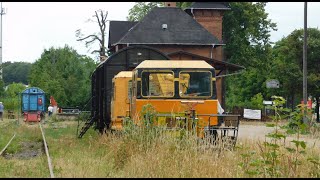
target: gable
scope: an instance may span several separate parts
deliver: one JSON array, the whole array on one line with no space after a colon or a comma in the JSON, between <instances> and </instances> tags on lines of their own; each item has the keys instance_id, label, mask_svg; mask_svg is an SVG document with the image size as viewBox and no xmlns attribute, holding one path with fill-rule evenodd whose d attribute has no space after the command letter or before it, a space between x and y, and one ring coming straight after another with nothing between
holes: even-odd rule
<instances>
[{"instance_id":1,"label":"gable","mask_svg":"<svg viewBox=\"0 0 320 180\"><path fill-rule=\"evenodd\" d=\"M112 43L113 44L119 41L128 31L128 30L136 24L137 24L137 22L129 21L110 21L109 28L109 34L108 47L110 47Z\"/></svg>"}]
</instances>

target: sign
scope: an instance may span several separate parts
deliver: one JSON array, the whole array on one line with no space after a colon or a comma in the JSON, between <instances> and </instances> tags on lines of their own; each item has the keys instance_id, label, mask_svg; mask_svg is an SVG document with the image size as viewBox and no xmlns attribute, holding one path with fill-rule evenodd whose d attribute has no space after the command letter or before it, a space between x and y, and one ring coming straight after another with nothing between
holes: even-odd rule
<instances>
[{"instance_id":1,"label":"sign","mask_svg":"<svg viewBox=\"0 0 320 180\"><path fill-rule=\"evenodd\" d=\"M273 103L273 101L265 101L264 99L263 104L266 105L272 105Z\"/></svg>"},{"instance_id":2,"label":"sign","mask_svg":"<svg viewBox=\"0 0 320 180\"><path fill-rule=\"evenodd\" d=\"M278 80L274 79L270 79L272 80L267 80L266 83L267 88L279 88L279 84L280 84Z\"/></svg>"},{"instance_id":3,"label":"sign","mask_svg":"<svg viewBox=\"0 0 320 180\"><path fill-rule=\"evenodd\" d=\"M244 112L243 117L249 119L261 119L261 110L260 110L244 109Z\"/></svg>"}]
</instances>

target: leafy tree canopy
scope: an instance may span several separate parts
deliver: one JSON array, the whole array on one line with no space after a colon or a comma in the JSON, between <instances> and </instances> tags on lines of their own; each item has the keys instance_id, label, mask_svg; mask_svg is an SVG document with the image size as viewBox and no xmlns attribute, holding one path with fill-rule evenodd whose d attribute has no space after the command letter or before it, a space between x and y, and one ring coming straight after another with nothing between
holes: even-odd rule
<instances>
[{"instance_id":1,"label":"leafy tree canopy","mask_svg":"<svg viewBox=\"0 0 320 180\"><path fill-rule=\"evenodd\" d=\"M129 14L127 18L128 21L138 21L142 20L145 15L152 9L155 7L162 7L164 6L164 2L136 2L136 4L129 10ZM176 6L181 8L185 8L190 6L192 2L176 2Z\"/></svg>"},{"instance_id":2,"label":"leafy tree canopy","mask_svg":"<svg viewBox=\"0 0 320 180\"><path fill-rule=\"evenodd\" d=\"M13 63L9 61L10 62L7 62L3 63L3 78L5 85L8 85L12 83L19 83L28 84L27 79L31 67L31 63L23 62L13 62Z\"/></svg>"},{"instance_id":3,"label":"leafy tree canopy","mask_svg":"<svg viewBox=\"0 0 320 180\"><path fill-rule=\"evenodd\" d=\"M274 47L274 71L276 71L282 85L282 93L286 95L292 99L292 104L294 104L294 99L296 99L295 103L299 103L302 98L303 85L303 36L304 30L300 29L298 30L294 30L291 34L277 42ZM315 28L308 28L307 33L307 78L308 88L307 86L308 95L315 97L320 97L320 65L319 61L320 57L320 33L319 29Z\"/></svg>"},{"instance_id":4,"label":"leafy tree canopy","mask_svg":"<svg viewBox=\"0 0 320 180\"><path fill-rule=\"evenodd\" d=\"M53 96L57 102L59 106L64 107L68 107L83 106L90 97L91 89L91 79L90 77L93 71L96 67L94 60L88 57L79 55L76 51L66 45L64 48L58 48L56 49L52 47L48 50L44 50L40 58L32 65L31 70L29 77L30 86L38 87L45 91L47 100L47 103L50 96Z\"/></svg>"}]
</instances>

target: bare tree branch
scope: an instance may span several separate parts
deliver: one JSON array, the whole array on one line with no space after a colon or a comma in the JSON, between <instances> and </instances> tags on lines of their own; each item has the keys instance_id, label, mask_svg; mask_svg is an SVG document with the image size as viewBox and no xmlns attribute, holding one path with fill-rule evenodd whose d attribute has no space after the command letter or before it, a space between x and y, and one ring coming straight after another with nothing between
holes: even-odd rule
<instances>
[{"instance_id":1,"label":"bare tree branch","mask_svg":"<svg viewBox=\"0 0 320 180\"><path fill-rule=\"evenodd\" d=\"M78 37L77 41L85 41L86 47L87 47L97 40L100 44L100 46L99 50L95 50L91 52L94 53L99 53L101 58L100 60L104 59L101 57L107 57L106 54L105 40L106 28L107 19L108 11L105 11L105 12L100 9L96 11L95 10L95 15L91 16L94 17L96 19L99 26L99 31L100 29L99 35L91 34L85 37L81 37L84 35L82 34L80 29L76 30L76 37ZM97 22L90 19L89 18L88 22ZM93 38L89 40L88 40L89 38Z\"/></svg>"},{"instance_id":2,"label":"bare tree branch","mask_svg":"<svg viewBox=\"0 0 320 180\"><path fill-rule=\"evenodd\" d=\"M91 52L92 54L101 52L99 50L95 50Z\"/></svg>"},{"instance_id":3,"label":"bare tree branch","mask_svg":"<svg viewBox=\"0 0 320 180\"><path fill-rule=\"evenodd\" d=\"M77 39L77 41L81 41L86 39L92 37L96 39L97 39L99 38L95 35L90 35L86 36L87 37Z\"/></svg>"}]
</instances>

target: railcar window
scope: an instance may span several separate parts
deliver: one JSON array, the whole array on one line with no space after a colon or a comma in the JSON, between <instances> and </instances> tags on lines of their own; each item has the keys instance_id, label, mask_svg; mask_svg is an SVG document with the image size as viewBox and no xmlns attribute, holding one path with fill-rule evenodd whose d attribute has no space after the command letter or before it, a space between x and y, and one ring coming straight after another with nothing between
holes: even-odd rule
<instances>
[{"instance_id":1,"label":"railcar window","mask_svg":"<svg viewBox=\"0 0 320 180\"><path fill-rule=\"evenodd\" d=\"M112 100L113 100L117 99L115 97L115 84L116 83L112 82L112 90L111 94Z\"/></svg>"},{"instance_id":2,"label":"railcar window","mask_svg":"<svg viewBox=\"0 0 320 180\"><path fill-rule=\"evenodd\" d=\"M184 71L180 73L179 78L179 92L181 97L207 97L212 95L212 86L211 82L212 76L211 72L190 72Z\"/></svg>"},{"instance_id":3,"label":"railcar window","mask_svg":"<svg viewBox=\"0 0 320 180\"><path fill-rule=\"evenodd\" d=\"M133 74L133 79L132 77L133 81L132 86L132 91L131 91L133 96L135 97L137 94L136 90L137 92L137 84L136 79L137 75L137 71L136 70Z\"/></svg>"},{"instance_id":4,"label":"railcar window","mask_svg":"<svg viewBox=\"0 0 320 180\"><path fill-rule=\"evenodd\" d=\"M128 83L128 99L131 100L132 94L132 80L129 80Z\"/></svg>"},{"instance_id":5,"label":"railcar window","mask_svg":"<svg viewBox=\"0 0 320 180\"><path fill-rule=\"evenodd\" d=\"M173 97L174 95L174 77L173 72L142 72L142 96L155 97Z\"/></svg>"}]
</instances>

